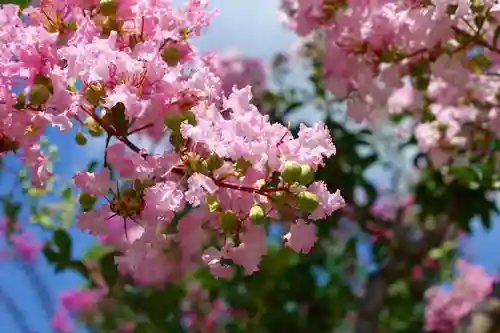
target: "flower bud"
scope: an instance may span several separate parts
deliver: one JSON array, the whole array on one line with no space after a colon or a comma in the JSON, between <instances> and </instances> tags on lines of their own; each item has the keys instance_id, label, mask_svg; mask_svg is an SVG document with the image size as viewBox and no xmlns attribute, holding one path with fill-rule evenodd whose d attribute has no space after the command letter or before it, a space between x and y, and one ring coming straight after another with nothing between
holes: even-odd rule
<instances>
[{"instance_id":1,"label":"flower bud","mask_svg":"<svg viewBox=\"0 0 500 333\"><path fill-rule=\"evenodd\" d=\"M84 126L86 126L89 132L89 134L93 137L97 137L101 136L103 132L102 128L99 124L94 118L90 117L86 119L84 123Z\"/></svg>"},{"instance_id":2,"label":"flower bud","mask_svg":"<svg viewBox=\"0 0 500 333\"><path fill-rule=\"evenodd\" d=\"M40 106L46 103L49 99L51 94L49 88L45 85L40 84L36 84L32 86L28 95L30 103L34 105Z\"/></svg>"},{"instance_id":3,"label":"flower bud","mask_svg":"<svg viewBox=\"0 0 500 333\"><path fill-rule=\"evenodd\" d=\"M86 212L91 211L97 199L96 198L96 197L88 193L84 192L81 192L79 196L79 202L83 211Z\"/></svg>"},{"instance_id":4,"label":"flower bud","mask_svg":"<svg viewBox=\"0 0 500 333\"><path fill-rule=\"evenodd\" d=\"M295 182L299 180L301 176L301 165L295 162L286 162L283 167L282 172L281 170L282 176L284 181L290 184Z\"/></svg>"},{"instance_id":5,"label":"flower bud","mask_svg":"<svg viewBox=\"0 0 500 333\"><path fill-rule=\"evenodd\" d=\"M14 104L14 108L19 109L21 109L25 107L26 103L26 96L22 93L18 93L16 100L16 103Z\"/></svg>"},{"instance_id":6,"label":"flower bud","mask_svg":"<svg viewBox=\"0 0 500 333\"><path fill-rule=\"evenodd\" d=\"M84 92L86 100L92 105L99 105L105 95L105 91L103 86L101 84L97 83L93 83L86 87L85 91Z\"/></svg>"},{"instance_id":7,"label":"flower bud","mask_svg":"<svg viewBox=\"0 0 500 333\"><path fill-rule=\"evenodd\" d=\"M100 0L99 5L100 13L105 16L111 16L115 15L118 9L118 2L115 0Z\"/></svg>"},{"instance_id":8,"label":"flower bud","mask_svg":"<svg viewBox=\"0 0 500 333\"><path fill-rule=\"evenodd\" d=\"M155 185L155 181L152 179L147 178L142 180L136 179L134 182L134 186L137 191L142 191Z\"/></svg>"},{"instance_id":9,"label":"flower bud","mask_svg":"<svg viewBox=\"0 0 500 333\"><path fill-rule=\"evenodd\" d=\"M233 168L234 174L239 177L241 177L245 175L248 169L252 166L251 162L248 161L243 158L240 158L234 163Z\"/></svg>"},{"instance_id":10,"label":"flower bud","mask_svg":"<svg viewBox=\"0 0 500 333\"><path fill-rule=\"evenodd\" d=\"M266 215L264 210L262 206L260 205L255 205L250 209L249 216L250 220L256 224L262 224L264 223L266 219Z\"/></svg>"},{"instance_id":11,"label":"flower bud","mask_svg":"<svg viewBox=\"0 0 500 333\"><path fill-rule=\"evenodd\" d=\"M300 210L304 212L309 213L313 212L318 206L319 205L319 201L317 195L311 192L305 191L301 192L299 192L297 196L297 206Z\"/></svg>"},{"instance_id":12,"label":"flower bud","mask_svg":"<svg viewBox=\"0 0 500 333\"><path fill-rule=\"evenodd\" d=\"M77 132L75 136L75 140L78 145L82 146L86 144L87 143L87 139L84 133L82 132Z\"/></svg>"},{"instance_id":13,"label":"flower bud","mask_svg":"<svg viewBox=\"0 0 500 333\"><path fill-rule=\"evenodd\" d=\"M212 213L220 210L220 204L217 198L218 197L216 197L212 195L208 195L206 198L206 204L209 211L210 212Z\"/></svg>"},{"instance_id":14,"label":"flower bud","mask_svg":"<svg viewBox=\"0 0 500 333\"><path fill-rule=\"evenodd\" d=\"M208 158L204 160L204 164L206 169L210 171L213 171L218 169L223 166L224 160L216 154L211 154Z\"/></svg>"},{"instance_id":15,"label":"flower bud","mask_svg":"<svg viewBox=\"0 0 500 333\"><path fill-rule=\"evenodd\" d=\"M306 164L303 164L299 167L301 168L300 175L299 180L298 178L299 183L306 186L313 182L315 177L315 173L311 166Z\"/></svg>"},{"instance_id":16,"label":"flower bud","mask_svg":"<svg viewBox=\"0 0 500 333\"><path fill-rule=\"evenodd\" d=\"M181 54L179 50L175 47L165 47L163 50L162 54L162 58L168 66L173 67L177 66L181 59Z\"/></svg>"},{"instance_id":17,"label":"flower bud","mask_svg":"<svg viewBox=\"0 0 500 333\"><path fill-rule=\"evenodd\" d=\"M239 221L238 217L234 212L230 211L225 211L220 214L220 221L222 230L226 233L230 233L234 232L238 229L239 225Z\"/></svg>"}]
</instances>

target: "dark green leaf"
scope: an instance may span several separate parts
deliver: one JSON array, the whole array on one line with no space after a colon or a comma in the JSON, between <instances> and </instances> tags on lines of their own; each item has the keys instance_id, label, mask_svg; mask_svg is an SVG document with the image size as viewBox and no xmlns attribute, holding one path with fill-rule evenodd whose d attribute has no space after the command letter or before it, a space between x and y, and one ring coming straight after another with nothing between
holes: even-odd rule
<instances>
[{"instance_id":1,"label":"dark green leaf","mask_svg":"<svg viewBox=\"0 0 500 333\"><path fill-rule=\"evenodd\" d=\"M53 238L54 244L58 247L61 260L67 260L67 261L71 260L71 253L72 241L70 237L67 233L67 232L61 229L57 229L59 230L54 231Z\"/></svg>"},{"instance_id":2,"label":"dark green leaf","mask_svg":"<svg viewBox=\"0 0 500 333\"><path fill-rule=\"evenodd\" d=\"M119 255L120 253L116 251L104 255L99 262L101 273L108 287L109 287L111 290L116 283L118 279L118 274L117 267L115 261L115 257Z\"/></svg>"}]
</instances>

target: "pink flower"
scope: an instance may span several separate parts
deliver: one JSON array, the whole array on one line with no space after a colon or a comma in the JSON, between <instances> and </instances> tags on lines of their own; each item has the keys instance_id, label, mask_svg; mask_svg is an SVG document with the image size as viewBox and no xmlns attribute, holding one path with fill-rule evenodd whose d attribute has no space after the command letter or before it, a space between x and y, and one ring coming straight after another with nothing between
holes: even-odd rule
<instances>
[{"instance_id":1,"label":"pink flower","mask_svg":"<svg viewBox=\"0 0 500 333\"><path fill-rule=\"evenodd\" d=\"M74 184L83 191L96 196L101 196L106 195L112 186L110 178L110 174L108 169L103 168L97 173L82 171L75 174L74 178Z\"/></svg>"},{"instance_id":2,"label":"pink flower","mask_svg":"<svg viewBox=\"0 0 500 333\"><path fill-rule=\"evenodd\" d=\"M70 312L77 313L77 312L93 310L99 300L103 295L103 291L99 290L74 290L68 291L62 293L60 297L61 302L64 309Z\"/></svg>"},{"instance_id":3,"label":"pink flower","mask_svg":"<svg viewBox=\"0 0 500 333\"><path fill-rule=\"evenodd\" d=\"M33 236L27 231L23 231L18 234L12 234L10 238L17 252L21 257L24 261L33 262L40 251L42 249L43 245L37 241L33 239Z\"/></svg>"},{"instance_id":4,"label":"pink flower","mask_svg":"<svg viewBox=\"0 0 500 333\"><path fill-rule=\"evenodd\" d=\"M317 239L316 232L316 226L312 223L306 223L303 219L299 219L294 223L290 227L290 231L284 235L283 239L285 242L286 246L292 248L294 251L299 252L307 253L312 249L315 244Z\"/></svg>"},{"instance_id":5,"label":"pink flower","mask_svg":"<svg viewBox=\"0 0 500 333\"><path fill-rule=\"evenodd\" d=\"M70 319L67 313L64 309L60 308L55 312L55 313L51 319L51 326L54 331L58 333L71 333L74 331L73 330L71 326Z\"/></svg>"}]
</instances>

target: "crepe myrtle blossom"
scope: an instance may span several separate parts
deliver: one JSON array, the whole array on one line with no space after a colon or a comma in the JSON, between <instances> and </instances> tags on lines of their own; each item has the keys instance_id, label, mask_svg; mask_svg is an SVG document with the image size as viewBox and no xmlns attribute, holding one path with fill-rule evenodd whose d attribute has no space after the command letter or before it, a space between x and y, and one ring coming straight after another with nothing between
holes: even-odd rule
<instances>
[{"instance_id":1,"label":"crepe myrtle blossom","mask_svg":"<svg viewBox=\"0 0 500 333\"><path fill-rule=\"evenodd\" d=\"M140 284L160 284L177 279L187 270L203 262L217 275L227 275L235 264L243 267L247 274L257 271L261 258L267 251L265 225L273 221L283 221L290 226L289 245L293 249L307 253L315 243L314 220L324 218L345 205L339 192L329 193L324 183L314 181L314 174L336 150L325 124L317 123L311 127L301 125L297 137L293 137L288 127L270 121L251 103L253 87L244 85L227 88L227 73L211 66L191 45L191 38L200 34L217 12L209 10L206 0L188 0L182 7L175 7L168 1L110 0L82 1L41 0L40 6L23 9L13 5L4 5L0 10L2 24L0 66L0 146L2 153L14 152L32 171L32 181L42 187L51 176L47 160L40 147L40 137L47 127L54 126L64 133L77 126L76 143L84 148L87 135L107 137L103 166L94 170L80 170L73 177L75 187L80 190L79 200L82 209L77 225L122 251L116 259L119 271L132 277ZM145 134L157 140L168 134L172 149L156 155L148 154L130 141L129 137L138 133ZM256 77L252 84L262 85L262 77ZM16 92L11 88L20 84L22 88ZM123 222L123 228L117 228L117 220ZM301 235L305 224L309 231ZM252 68L259 64L247 63Z\"/></svg>"},{"instance_id":2,"label":"crepe myrtle blossom","mask_svg":"<svg viewBox=\"0 0 500 333\"><path fill-rule=\"evenodd\" d=\"M281 13L288 27L309 40L305 47L317 49L323 58L323 81L326 89L332 92L337 99L346 99L348 115L355 121L371 123L385 117L389 114L410 117L414 120L413 131L421 150L428 154L433 164L438 167L451 163L459 163L466 150L473 158L490 154L485 149L494 138L498 138L498 91L500 80L498 74L500 49L496 45L500 14L500 5L495 0L438 0L426 1L404 0L375 1L369 0L314 0L308 1L282 0Z\"/></svg>"},{"instance_id":3,"label":"crepe myrtle blossom","mask_svg":"<svg viewBox=\"0 0 500 333\"><path fill-rule=\"evenodd\" d=\"M324 183L314 181L314 172L336 151L324 124L315 124L313 128L301 126L295 139L286 126L272 123L251 104L251 87L242 89L234 89L230 97L223 101L224 108L229 110L229 116L223 116L215 104L208 105L204 103L194 106L184 122L173 121L179 115L167 116L165 122L169 129L180 134L179 146L162 155L141 157L141 151L136 152L128 142L120 142L108 147L108 163L122 176L134 181L121 184L117 190L113 190L109 174L101 171L80 173L75 176L75 185L84 191L80 197L95 204L98 194L103 194L103 184L110 185L110 194L103 205L82 212L77 225L117 245L124 252L117 259L120 271L134 277L138 283L157 284L176 279L199 262L204 262L215 276L228 277L232 275L232 265L241 265L248 275L257 271L261 259L267 250L265 224L274 221L283 220L291 226L286 237L288 246L297 251L308 252L316 241L314 221L323 218L346 205L339 192L329 193ZM127 228L141 228L129 239L118 226L117 218L127 221ZM188 209L179 220L175 215ZM306 224L308 232L303 232Z\"/></svg>"}]
</instances>

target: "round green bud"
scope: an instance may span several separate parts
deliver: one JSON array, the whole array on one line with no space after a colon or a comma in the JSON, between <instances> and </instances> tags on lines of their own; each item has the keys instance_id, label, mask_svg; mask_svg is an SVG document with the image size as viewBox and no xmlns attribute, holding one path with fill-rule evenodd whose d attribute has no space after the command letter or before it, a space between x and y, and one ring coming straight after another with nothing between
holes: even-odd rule
<instances>
[{"instance_id":1,"label":"round green bud","mask_svg":"<svg viewBox=\"0 0 500 333\"><path fill-rule=\"evenodd\" d=\"M103 86L99 84L91 84L86 88L84 92L86 100L92 105L99 105L105 95L105 91Z\"/></svg>"},{"instance_id":2,"label":"round green bud","mask_svg":"<svg viewBox=\"0 0 500 333\"><path fill-rule=\"evenodd\" d=\"M75 140L78 145L83 146L87 143L87 139L84 133L82 132L77 132L75 136Z\"/></svg>"},{"instance_id":3,"label":"round green bud","mask_svg":"<svg viewBox=\"0 0 500 333\"><path fill-rule=\"evenodd\" d=\"M317 195L311 192L305 191L301 192L299 192L297 196L297 206L300 210L304 212L309 213L313 212L318 206L319 205L319 201Z\"/></svg>"},{"instance_id":4,"label":"round green bud","mask_svg":"<svg viewBox=\"0 0 500 333\"><path fill-rule=\"evenodd\" d=\"M89 117L84 123L88 130L90 135L93 137L98 137L102 135L103 134L103 130L99 123L91 117Z\"/></svg>"},{"instance_id":5,"label":"round green bud","mask_svg":"<svg viewBox=\"0 0 500 333\"><path fill-rule=\"evenodd\" d=\"M177 65L181 59L181 54L179 50L175 47L166 47L165 49L164 47L162 54L162 58L168 66L172 67L177 66Z\"/></svg>"},{"instance_id":6,"label":"round green bud","mask_svg":"<svg viewBox=\"0 0 500 333\"><path fill-rule=\"evenodd\" d=\"M295 162L286 162L283 167L281 173L284 181L291 184L299 180L301 176L301 165Z\"/></svg>"},{"instance_id":7,"label":"round green bud","mask_svg":"<svg viewBox=\"0 0 500 333\"><path fill-rule=\"evenodd\" d=\"M302 164L300 167L301 169L300 176L298 180L300 184L304 185L308 185L313 182L315 177L315 173L311 166L306 164Z\"/></svg>"},{"instance_id":8,"label":"round green bud","mask_svg":"<svg viewBox=\"0 0 500 333\"><path fill-rule=\"evenodd\" d=\"M84 192L81 192L79 196L79 202L83 211L87 212L91 210L93 207L97 199L96 198L96 197L88 193Z\"/></svg>"},{"instance_id":9,"label":"round green bud","mask_svg":"<svg viewBox=\"0 0 500 333\"><path fill-rule=\"evenodd\" d=\"M23 93L19 93L17 96L15 105L14 106L15 108L20 109L24 108L26 104L26 97Z\"/></svg>"},{"instance_id":10,"label":"round green bud","mask_svg":"<svg viewBox=\"0 0 500 333\"><path fill-rule=\"evenodd\" d=\"M262 206L260 205L255 205L250 209L249 216L250 220L256 224L262 224L264 223L266 219L266 215L264 210Z\"/></svg>"},{"instance_id":11,"label":"round green bud","mask_svg":"<svg viewBox=\"0 0 500 333\"><path fill-rule=\"evenodd\" d=\"M29 100L31 104L40 106L41 105L45 104L49 99L51 94L49 88L45 85L39 84L35 84L30 90L29 95L28 93Z\"/></svg>"},{"instance_id":12,"label":"round green bud","mask_svg":"<svg viewBox=\"0 0 500 333\"><path fill-rule=\"evenodd\" d=\"M101 0L99 4L100 13L105 16L112 16L116 14L118 9L118 2L115 0Z\"/></svg>"},{"instance_id":13,"label":"round green bud","mask_svg":"<svg viewBox=\"0 0 500 333\"><path fill-rule=\"evenodd\" d=\"M230 211L225 211L220 214L220 221L222 230L226 233L231 233L237 230L239 226L239 221L238 217L234 212Z\"/></svg>"},{"instance_id":14,"label":"round green bud","mask_svg":"<svg viewBox=\"0 0 500 333\"><path fill-rule=\"evenodd\" d=\"M216 154L211 154L208 158L203 161L206 163L206 168L211 171L213 171L218 169L223 166L224 160Z\"/></svg>"}]
</instances>

